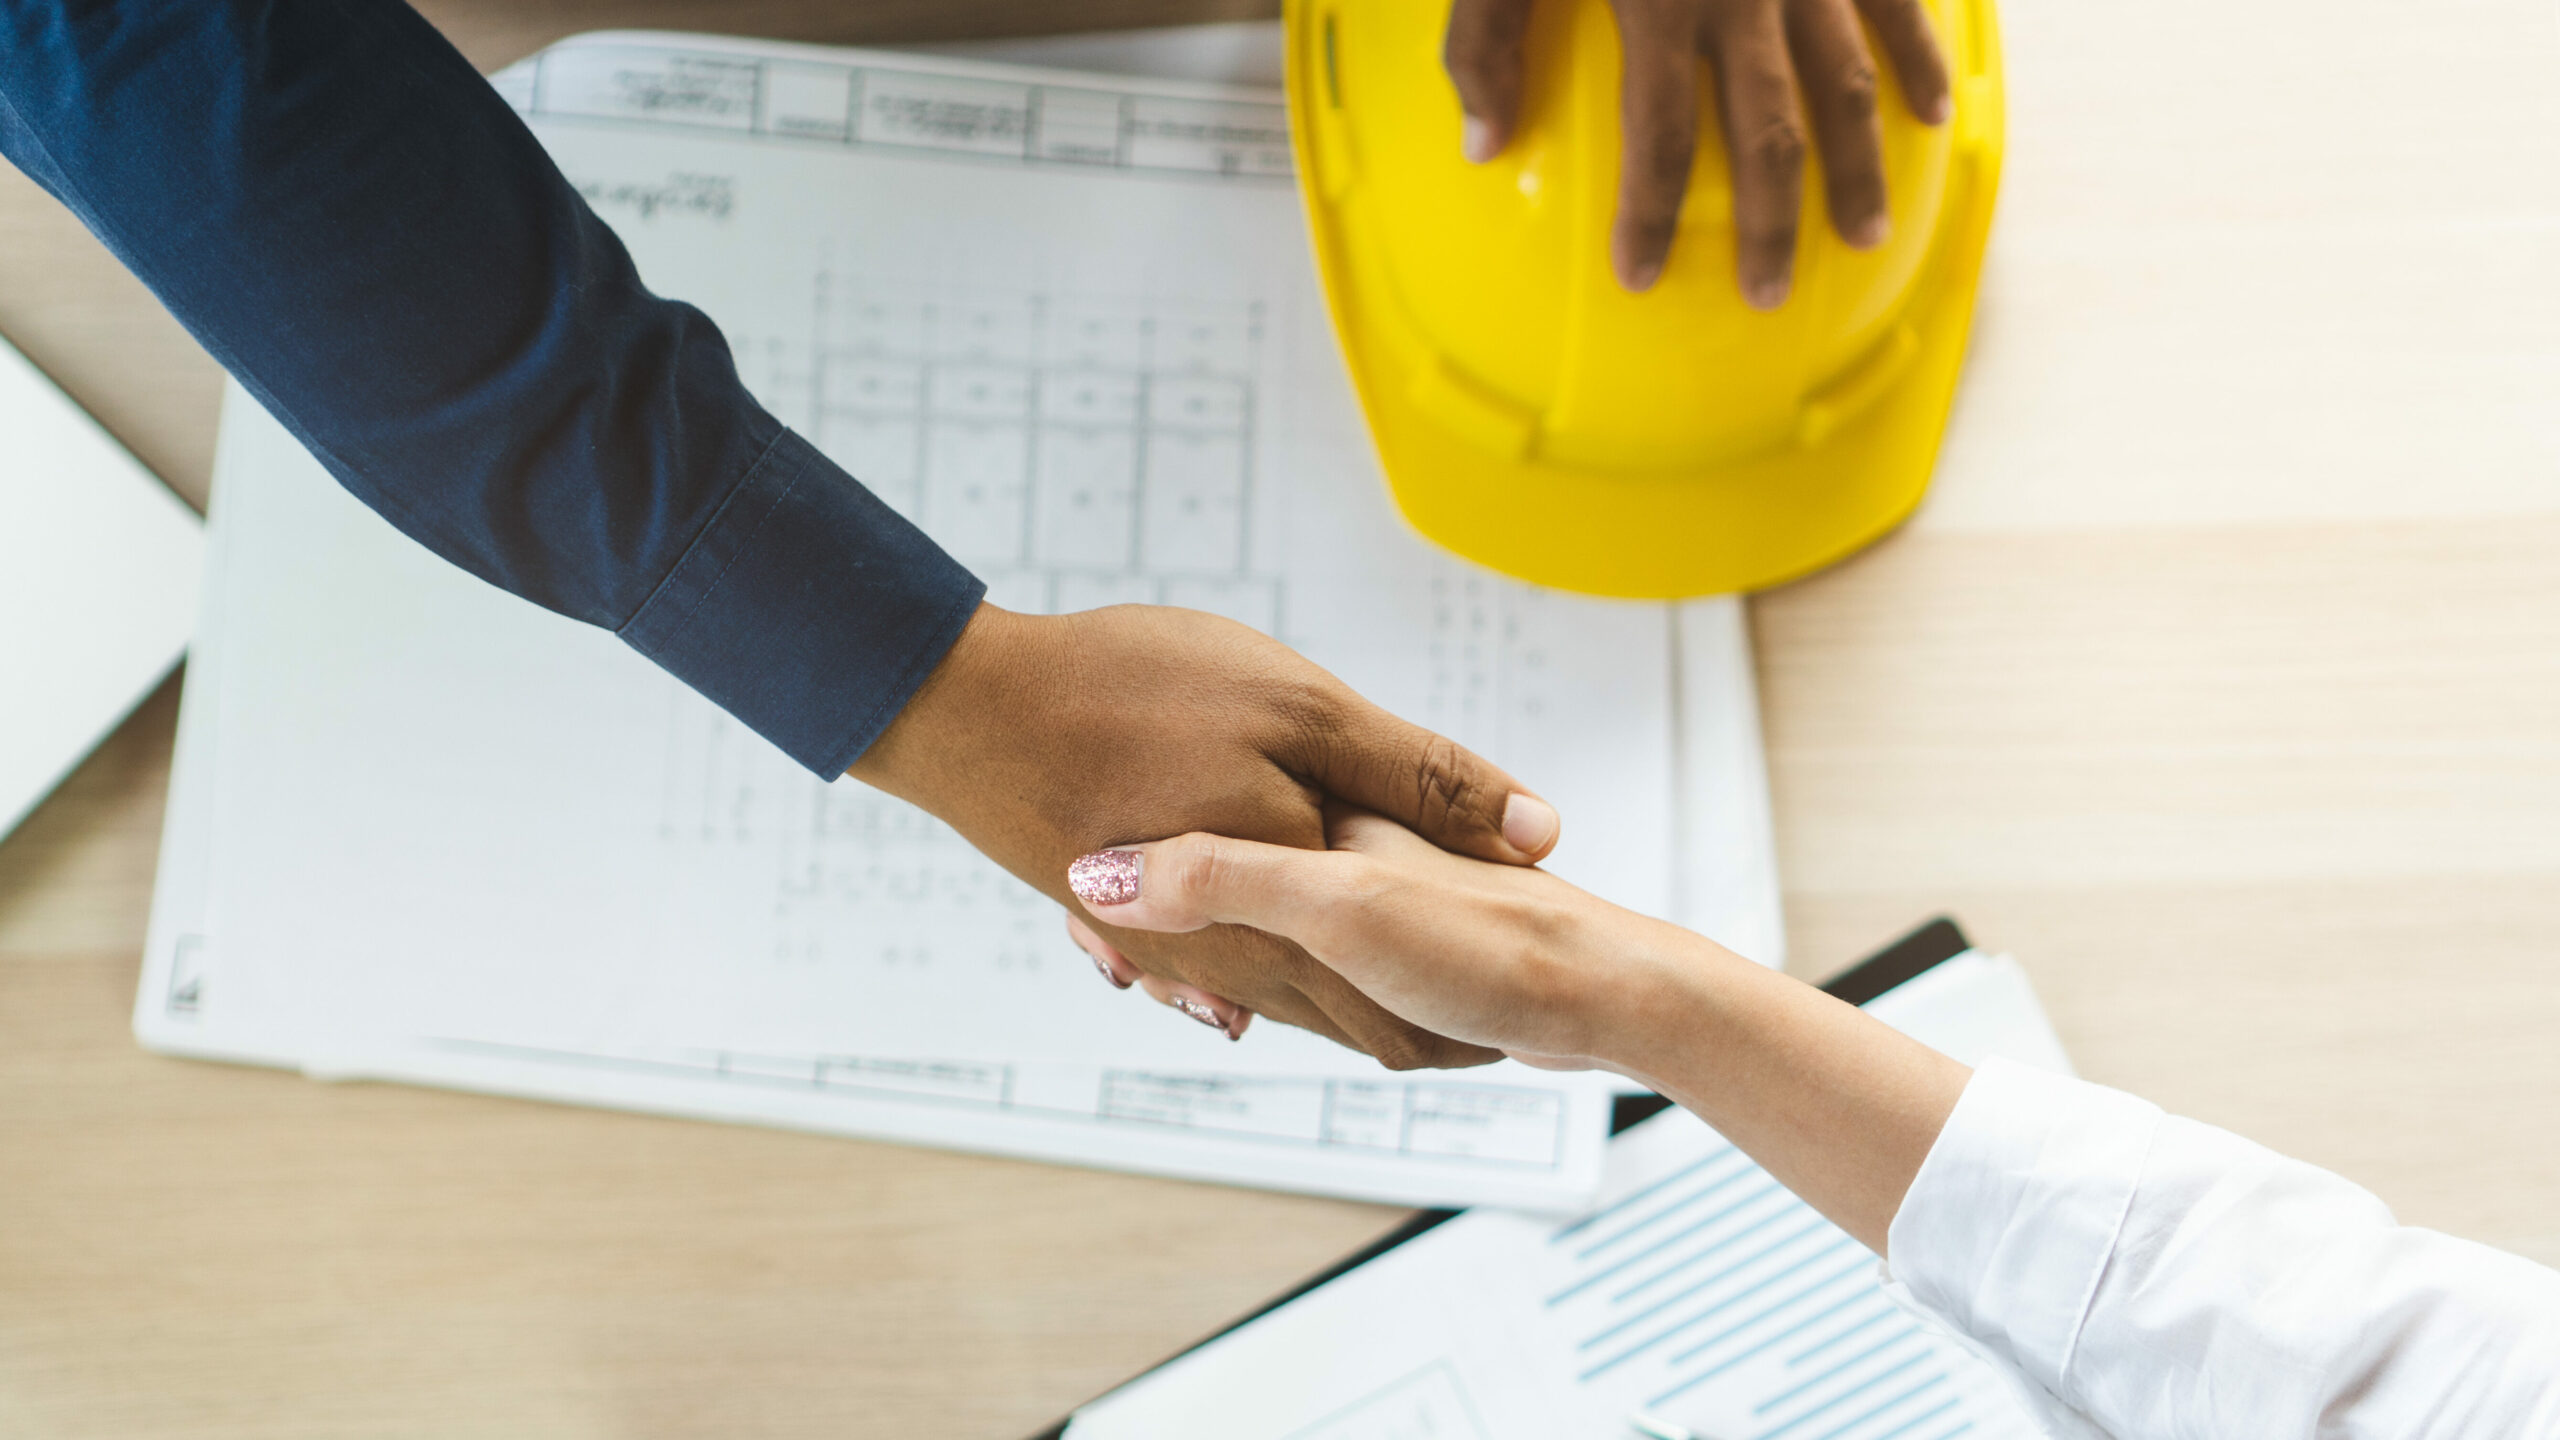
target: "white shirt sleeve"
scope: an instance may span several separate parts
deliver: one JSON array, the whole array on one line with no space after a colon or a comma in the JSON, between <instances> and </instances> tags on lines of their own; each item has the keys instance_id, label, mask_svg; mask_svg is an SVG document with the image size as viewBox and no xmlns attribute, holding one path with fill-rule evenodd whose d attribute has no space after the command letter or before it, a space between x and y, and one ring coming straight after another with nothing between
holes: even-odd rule
<instances>
[{"instance_id":1,"label":"white shirt sleeve","mask_svg":"<svg viewBox=\"0 0 2560 1440\"><path fill-rule=\"evenodd\" d=\"M1994 1059L1977 1070L1888 1230L1889 1269L1898 1295L2118 1440L2270 1440L2287 1436L2327 1440L2552 1440L2560 1435L2560 1272L2437 1232L2399 1225L2378 1198L2339 1177L2116 1091Z\"/></svg>"}]
</instances>

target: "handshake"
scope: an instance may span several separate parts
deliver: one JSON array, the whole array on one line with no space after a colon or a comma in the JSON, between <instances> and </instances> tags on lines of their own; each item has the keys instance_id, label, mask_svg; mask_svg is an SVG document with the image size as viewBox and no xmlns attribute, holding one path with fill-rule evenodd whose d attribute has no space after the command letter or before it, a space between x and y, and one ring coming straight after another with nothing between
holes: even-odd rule
<instances>
[{"instance_id":1,"label":"handshake","mask_svg":"<svg viewBox=\"0 0 2560 1440\"><path fill-rule=\"evenodd\" d=\"M1282 644L1243 626L1195 611L1129 606L1055 617L1021 615L983 606L938 671L851 773L939 815L990 856L1067 908L1069 932L1114 985L1133 987L1235 1038L1258 1016L1316 1031L1397 1069L1477 1065L1511 1054L1542 1064L1600 1064L1604 1049L1587 1028L1641 984L1635 957L1704 942L1675 928L1607 904L1533 867L1555 847L1561 821L1552 806L1464 747L1382 711Z\"/></svg>"},{"instance_id":2,"label":"handshake","mask_svg":"<svg viewBox=\"0 0 2560 1440\"><path fill-rule=\"evenodd\" d=\"M1234 1038L1257 1016L1314 1030L1398 1069L1476 1065L1509 1055L1540 1067L1613 1069L1692 1108L1852 1233L1880 1249L1884 1227L1970 1072L1853 1009L1676 926L1616 907L1537 868L1561 830L1555 809L1477 755L1375 707L1282 644L1236 623L1193 611L1126 606L1048 618L982 607L943 663L851 773L928 810L1067 910L1069 931L1115 985L1135 987Z\"/></svg>"},{"instance_id":3,"label":"handshake","mask_svg":"<svg viewBox=\"0 0 2560 1440\"><path fill-rule=\"evenodd\" d=\"M1128 931L1181 935L1223 925L1249 927L1298 948L1390 1014L1454 1043L1497 1051L1541 1067L1635 1069L1630 1020L1648 1012L1647 990L1676 982L1684 951L1708 942L1677 928L1614 906L1535 868L1492 864L1442 851L1396 822L1337 800L1325 805L1327 850L1312 851L1200 833L1082 856L1069 868L1069 884L1089 917ZM1240 1036L1251 1011L1228 1000L1139 971L1094 925L1070 912L1069 930L1116 985L1135 984L1194 1018Z\"/></svg>"},{"instance_id":4,"label":"handshake","mask_svg":"<svg viewBox=\"0 0 2560 1440\"><path fill-rule=\"evenodd\" d=\"M1155 997L1237 1037L1253 1015L1315 1031L1397 1069L1477 1065L1500 1058L1501 1046L1455 1036L1385 1005L1290 929L1239 915L1164 924L1157 899L1185 864L1162 857L1146 905L1082 908L1116 874L1138 893L1139 853L1117 848L1199 833L1158 854L1206 857L1206 881L1220 858L1262 852L1321 860L1329 844L1370 843L1389 828L1416 849L1517 880L1561 884L1529 868L1553 850L1561 825L1555 810L1491 763L1370 703L1286 646L1243 625L1194 611L1130 605L1063 616L1032 616L983 605L938 668L849 773L937 815L990 857L1067 908L1075 937L1117 985L1144 984Z\"/></svg>"}]
</instances>

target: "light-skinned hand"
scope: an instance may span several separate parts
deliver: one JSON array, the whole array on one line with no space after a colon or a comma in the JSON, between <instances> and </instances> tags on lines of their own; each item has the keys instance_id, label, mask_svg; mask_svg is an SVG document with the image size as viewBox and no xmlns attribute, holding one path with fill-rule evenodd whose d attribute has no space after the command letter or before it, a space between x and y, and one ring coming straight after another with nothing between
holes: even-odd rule
<instances>
[{"instance_id":1,"label":"light-skinned hand","mask_svg":"<svg viewBox=\"0 0 2560 1440\"><path fill-rule=\"evenodd\" d=\"M1485 864L1441 851L1392 822L1338 803L1327 808L1331 851L1315 853L1196 833L1128 848L1106 863L1087 856L1078 866L1083 913L1126 934L1246 926L1288 937L1394 1013L1425 1029L1549 1066L1607 1068L1633 1077L1699 1114L1814 1206L1881 1254L1894 1212L1970 1076L1967 1069L1824 993L1736 955L1702 936L1612 905L1538 869Z\"/></svg>"},{"instance_id":2,"label":"light-skinned hand","mask_svg":"<svg viewBox=\"0 0 2560 1440\"><path fill-rule=\"evenodd\" d=\"M1339 802L1327 809L1328 851L1286 849L1197 832L1128 849L1138 874L1132 898L1115 902L1095 896L1082 899L1083 914L1118 931L1185 933L1213 926L1247 926L1288 937L1387 1009L1421 1027L1553 1068L1610 1066L1611 1026L1644 1003L1638 995L1662 955L1700 942L1687 931L1610 904L1538 868L1487 865L1442 851L1398 823ZM1213 990L1150 987L1155 999L1204 1005L1223 1013L1231 1002ZM1069 926L1087 946L1101 931L1071 912Z\"/></svg>"},{"instance_id":3,"label":"light-skinned hand","mask_svg":"<svg viewBox=\"0 0 2560 1440\"><path fill-rule=\"evenodd\" d=\"M1382 711L1283 644L1242 625L1195 611L1127 605L1063 616L1028 616L984 605L943 662L850 774L937 815L995 861L1073 910L1067 864L1088 851L1193 829L1318 850L1325 844L1323 803L1339 798L1396 818L1440 846L1504 866L1529 866L1552 850L1561 825L1555 810L1499 769L1453 742ZM1491 1048L1452 1040L1388 1011L1290 941L1241 926L1203 926L1178 935L1122 931L1104 922L1087 932L1125 968L1121 984L1146 976L1159 997L1217 996L1217 1027L1239 1035L1249 1012L1316 1031L1398 1069L1471 1065L1498 1058Z\"/></svg>"},{"instance_id":4,"label":"light-skinned hand","mask_svg":"<svg viewBox=\"0 0 2560 1440\"><path fill-rule=\"evenodd\" d=\"M1890 231L1878 116L1881 87L1874 51L1882 49L1910 112L1927 124L1941 124L1953 111L1946 64L1922 0L1612 0L1622 43L1622 161L1611 257L1621 283L1638 292L1652 287L1670 254L1696 144L1700 60L1710 69L1733 180L1739 285L1748 304L1767 310L1782 304L1792 284L1808 131L1821 150L1830 220L1847 244L1864 249L1881 243ZM1523 48L1533 4L1563 0L1454 0L1443 57L1465 113L1465 154L1479 163L1500 153L1513 139L1523 90Z\"/></svg>"}]
</instances>

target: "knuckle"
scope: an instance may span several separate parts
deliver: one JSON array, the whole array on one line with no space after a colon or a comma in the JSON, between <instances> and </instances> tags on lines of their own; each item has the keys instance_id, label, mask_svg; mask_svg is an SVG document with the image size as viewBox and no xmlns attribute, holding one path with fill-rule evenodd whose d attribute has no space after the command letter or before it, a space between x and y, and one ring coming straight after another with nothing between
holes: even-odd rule
<instances>
[{"instance_id":1,"label":"knuckle","mask_svg":"<svg viewBox=\"0 0 2560 1440\"><path fill-rule=\"evenodd\" d=\"M1293 673L1276 681L1271 687L1275 705L1296 724L1332 731L1342 729L1356 714L1359 699L1330 675L1310 668L1307 673Z\"/></svg>"},{"instance_id":2,"label":"knuckle","mask_svg":"<svg viewBox=\"0 0 2560 1440\"><path fill-rule=\"evenodd\" d=\"M1765 118L1750 128L1743 146L1744 152L1755 167L1774 173L1783 173L1800 167L1806 155L1807 143L1803 127L1792 115L1776 115Z\"/></svg>"},{"instance_id":3,"label":"knuckle","mask_svg":"<svg viewBox=\"0 0 2560 1440\"><path fill-rule=\"evenodd\" d=\"M1273 678L1261 689L1260 704L1287 744L1300 753L1313 753L1339 736L1349 718L1343 698L1325 677L1294 674Z\"/></svg>"},{"instance_id":4,"label":"knuckle","mask_svg":"<svg viewBox=\"0 0 2560 1440\"><path fill-rule=\"evenodd\" d=\"M1435 733L1427 738L1415 772L1416 812L1429 826L1439 827L1456 818L1475 818L1481 790L1470 773L1465 751L1453 741Z\"/></svg>"},{"instance_id":5,"label":"knuckle","mask_svg":"<svg viewBox=\"0 0 2560 1440\"><path fill-rule=\"evenodd\" d=\"M1368 1047L1373 1058L1389 1071L1407 1071L1430 1067L1439 1038L1417 1028L1401 1023L1394 1028L1370 1038Z\"/></svg>"},{"instance_id":6,"label":"knuckle","mask_svg":"<svg viewBox=\"0 0 2560 1440\"><path fill-rule=\"evenodd\" d=\"M1833 78L1831 92L1835 102L1848 117L1862 120L1873 116L1879 107L1880 79L1875 65L1863 56L1849 61Z\"/></svg>"},{"instance_id":7,"label":"knuckle","mask_svg":"<svg viewBox=\"0 0 2560 1440\"><path fill-rule=\"evenodd\" d=\"M1227 865L1226 847L1221 839L1213 835L1195 833L1179 837L1159 849L1160 863L1168 872L1170 898L1188 906L1198 906L1208 896L1215 893Z\"/></svg>"}]
</instances>

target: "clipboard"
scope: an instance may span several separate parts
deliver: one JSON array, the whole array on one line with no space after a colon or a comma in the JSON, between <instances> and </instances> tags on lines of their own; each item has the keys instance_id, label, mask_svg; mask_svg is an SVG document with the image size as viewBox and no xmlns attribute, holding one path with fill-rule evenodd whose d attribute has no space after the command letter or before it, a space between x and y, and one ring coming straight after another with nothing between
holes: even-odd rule
<instances>
[{"instance_id":1,"label":"clipboard","mask_svg":"<svg viewBox=\"0 0 2560 1440\"><path fill-rule=\"evenodd\" d=\"M1826 993L1861 1006L1972 947L1954 919L1940 915L1819 985ZM1422 1209L1374 1241L1319 1272L1086 1403L1091 1404L1346 1275L1464 1213L1454 1209ZM1612 1116L1611 1134L1619 1134L1670 1107L1672 1102L1654 1093L1618 1096ZM1062 1440L1074 1417L1073 1411L1028 1440Z\"/></svg>"}]
</instances>

